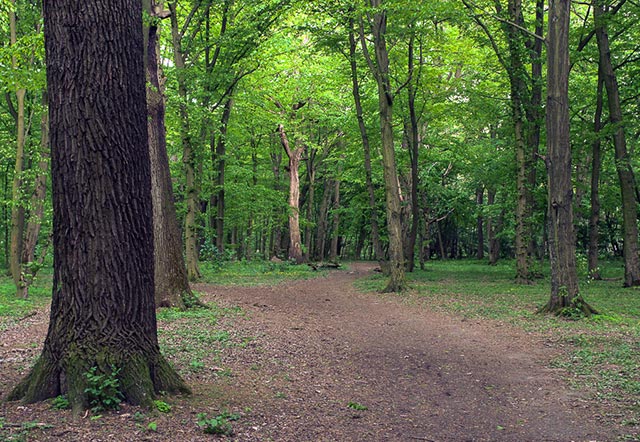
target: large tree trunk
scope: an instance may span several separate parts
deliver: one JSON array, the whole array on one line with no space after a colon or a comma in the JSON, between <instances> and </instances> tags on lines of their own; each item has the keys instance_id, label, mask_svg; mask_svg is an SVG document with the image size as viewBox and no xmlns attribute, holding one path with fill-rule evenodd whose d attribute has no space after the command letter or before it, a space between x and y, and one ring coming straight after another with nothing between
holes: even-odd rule
<instances>
[{"instance_id":1,"label":"large tree trunk","mask_svg":"<svg viewBox=\"0 0 640 442\"><path fill-rule=\"evenodd\" d=\"M154 241L155 306L184 308L195 304L197 300L189 285L183 253L183 245L175 207L166 143L165 112L165 102L162 86L162 75L159 65L159 38L157 20L166 17L168 12L163 11L162 2L145 0L145 8L153 19L145 28L146 46L145 58L147 83L148 129L151 167Z\"/></svg>"},{"instance_id":2,"label":"large tree trunk","mask_svg":"<svg viewBox=\"0 0 640 442\"><path fill-rule=\"evenodd\" d=\"M560 314L568 314L566 309L577 310L589 315L594 311L580 298L577 275L575 251L575 238L573 222L570 133L569 126L569 103L568 96L569 74L569 32L570 0L549 0L549 24L547 58L547 104L546 111L547 143L548 199L549 233L549 250L551 269L551 298L542 311Z\"/></svg>"},{"instance_id":3,"label":"large tree trunk","mask_svg":"<svg viewBox=\"0 0 640 442\"><path fill-rule=\"evenodd\" d=\"M15 117L16 129L16 154L12 190L10 252L9 269L15 285L17 296L23 295L21 278L23 247L25 224L25 210L22 201L21 189L25 157L25 140L26 136L25 119L25 103L26 89L18 85L15 91L16 97L16 113ZM9 14L10 28L10 46L15 46L17 42L17 19L15 10L11 10ZM11 62L13 70L18 68L17 57L13 56ZM16 2L12 0L14 7Z\"/></svg>"},{"instance_id":4,"label":"large tree trunk","mask_svg":"<svg viewBox=\"0 0 640 442\"><path fill-rule=\"evenodd\" d=\"M8 399L31 402L66 394L76 412L89 406L86 372L95 366L100 374L116 371L125 402L149 406L158 392L188 392L188 388L160 353L157 339L154 294L151 183L147 131L143 55L142 11L140 1L94 0L81 4L70 0L44 1L45 35L48 89L50 102L54 222L54 275L50 325L41 356L25 380L13 390Z\"/></svg>"},{"instance_id":5,"label":"large tree trunk","mask_svg":"<svg viewBox=\"0 0 640 442\"><path fill-rule=\"evenodd\" d=\"M600 0L594 0L593 4L596 27L596 35L600 57L600 68L607 93L610 124L614 130L615 164L621 188L624 236L623 252L625 267L624 286L627 287L640 285L640 266L638 244L637 209L635 180L630 157L627 148L625 129L620 101L619 90L616 75L612 63L604 9Z\"/></svg>"},{"instance_id":6,"label":"large tree trunk","mask_svg":"<svg viewBox=\"0 0 640 442\"><path fill-rule=\"evenodd\" d=\"M594 128L595 138L592 144L592 158L590 199L589 234L588 257L588 273L590 278L597 280L601 279L599 264L599 231L600 209L599 189L601 165L601 138L603 102L603 90L604 84L601 70L599 70L596 103L596 109L594 117Z\"/></svg>"},{"instance_id":7,"label":"large tree trunk","mask_svg":"<svg viewBox=\"0 0 640 442\"><path fill-rule=\"evenodd\" d=\"M305 147L301 145L291 149L290 145L282 124L279 124L278 129L281 139L281 143L286 153L289 160L289 219L289 247L288 258L292 260L297 264L304 262L301 245L301 236L299 224L299 205L300 195L299 166Z\"/></svg>"},{"instance_id":8,"label":"large tree trunk","mask_svg":"<svg viewBox=\"0 0 640 442\"><path fill-rule=\"evenodd\" d=\"M370 6L376 9L372 18L371 29L373 37L375 56L375 64L370 64L378 86L379 117L380 125L386 201L387 225L389 237L389 272L390 278L383 292L397 292L402 290L406 287L404 250L403 246L400 197L398 185L398 179L395 156L393 126L393 93L391 89L389 66L389 56L386 43L387 13L382 4L383 0L370 0ZM361 36L363 50L366 50L366 43L362 34Z\"/></svg>"},{"instance_id":9,"label":"large tree trunk","mask_svg":"<svg viewBox=\"0 0 640 442\"><path fill-rule=\"evenodd\" d=\"M363 115L356 58L356 42L354 32L354 22L351 18L350 23L349 41L350 45L350 61L352 85L352 92L354 99L357 119L361 136L363 147L366 186L369 199L371 234L372 243L376 261L381 262L384 260L384 252L381 244L375 192L372 177L371 154L369 139Z\"/></svg>"},{"instance_id":10,"label":"large tree trunk","mask_svg":"<svg viewBox=\"0 0 640 442\"><path fill-rule=\"evenodd\" d=\"M175 2L168 3L171 14L172 39L174 59L178 84L178 93L180 100L179 106L180 134L183 150L183 160L185 175L187 209L184 226L185 248L185 255L188 279L192 281L198 280L201 276L198 263L198 235L196 219L199 209L199 192L196 180L196 169L195 147L193 142L187 105L188 100L185 73L186 66L181 44L181 36L177 19Z\"/></svg>"}]
</instances>

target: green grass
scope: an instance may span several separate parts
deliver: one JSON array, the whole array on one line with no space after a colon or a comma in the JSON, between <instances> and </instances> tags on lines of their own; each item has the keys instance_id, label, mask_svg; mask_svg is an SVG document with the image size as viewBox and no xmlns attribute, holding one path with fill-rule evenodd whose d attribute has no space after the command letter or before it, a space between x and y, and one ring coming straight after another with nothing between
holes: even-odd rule
<instances>
[{"instance_id":1,"label":"green grass","mask_svg":"<svg viewBox=\"0 0 640 442\"><path fill-rule=\"evenodd\" d=\"M314 278L326 275L326 271L315 271L306 265L293 265L285 261L277 263L266 261L259 261L249 262L244 261L240 262L234 262L214 263L204 262L200 263L200 269L203 275L202 282L223 285L253 286L268 285L273 285L287 281Z\"/></svg>"},{"instance_id":2,"label":"green grass","mask_svg":"<svg viewBox=\"0 0 640 442\"><path fill-rule=\"evenodd\" d=\"M563 350L562 354L553 361L553 366L566 369L572 384L577 388L586 388L595 398L622 410L616 418L620 422L637 427L640 422L640 288L622 288L623 267L618 261L602 263L602 274L608 281L589 281L584 271L580 274L580 290L586 301L602 313L589 319L571 320L536 313L550 298L550 285L547 266L539 266L543 277L530 286L518 286L513 283L515 272L514 263L509 261L493 266L473 260L458 261L430 261L425 270L407 274L411 290L401 295L409 302L420 303L436 310L449 312L466 318L489 319L510 323L525 330L544 334L551 344ZM387 278L377 275L359 282L361 289L369 291L382 289Z\"/></svg>"},{"instance_id":3,"label":"green grass","mask_svg":"<svg viewBox=\"0 0 640 442\"><path fill-rule=\"evenodd\" d=\"M220 363L220 355L224 349L231 347L242 347L246 345L246 339L228 330L228 325L221 324L222 318L233 318L244 314L240 308L222 308L214 304L209 304L207 308L196 308L183 311L174 308L159 310L157 314L159 327L158 336L161 350L165 356L175 364L177 369L183 374L193 374L201 372L207 368L217 367Z\"/></svg>"},{"instance_id":4,"label":"green grass","mask_svg":"<svg viewBox=\"0 0 640 442\"><path fill-rule=\"evenodd\" d=\"M5 275L0 276L0 328L7 322L25 317L34 311L50 302L52 286L52 269L46 268L40 271L37 278L31 287L29 293L29 298L26 300L20 297L16 296L16 288L11 278Z\"/></svg>"}]
</instances>

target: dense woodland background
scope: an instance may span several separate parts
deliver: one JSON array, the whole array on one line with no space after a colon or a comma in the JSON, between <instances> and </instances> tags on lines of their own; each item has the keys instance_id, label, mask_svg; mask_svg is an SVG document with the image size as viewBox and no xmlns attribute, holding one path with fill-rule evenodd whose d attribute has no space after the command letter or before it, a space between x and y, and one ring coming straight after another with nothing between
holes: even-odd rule
<instances>
[{"instance_id":1,"label":"dense woodland background","mask_svg":"<svg viewBox=\"0 0 640 442\"><path fill-rule=\"evenodd\" d=\"M391 253L389 235L400 234L407 271L432 259L479 258L494 264L502 258L517 258L516 282L529 283L535 278L548 253L545 105L548 66L546 60L547 7L543 1L455 1L423 2L392 0L381 2L260 0L146 2L146 41L156 43L158 70L147 64L150 118L158 118L166 129L166 154L170 168L170 201L175 202L180 240L156 247L156 255L166 256L184 246L188 278L198 280L200 262L281 258L299 262L345 259L383 259ZM640 195L633 173L639 165L635 153L640 137L639 115L640 3L631 0L572 2L569 44L571 65L569 89L574 219L578 260L598 279L600 256L625 258L625 285L639 285L637 206ZM0 0L0 206L0 265L13 275L20 294L26 296L33 271L51 263L51 217L47 102L40 1ZM397 174L395 189L400 203L396 209L401 231L394 233L388 221L391 204L384 191L390 173ZM381 107L387 102L390 132L381 131ZM385 156L385 136L392 136L393 164ZM388 53L388 75L380 58L382 48ZM147 46L147 58L154 58L154 45ZM161 165L155 165L154 177L162 177Z\"/></svg>"}]
</instances>

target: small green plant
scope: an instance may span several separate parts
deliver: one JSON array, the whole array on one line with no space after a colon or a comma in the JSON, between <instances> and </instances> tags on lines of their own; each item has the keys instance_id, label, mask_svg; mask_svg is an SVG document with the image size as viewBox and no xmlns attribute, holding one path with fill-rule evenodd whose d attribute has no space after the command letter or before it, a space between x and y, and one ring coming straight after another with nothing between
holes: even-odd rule
<instances>
[{"instance_id":1,"label":"small green plant","mask_svg":"<svg viewBox=\"0 0 640 442\"><path fill-rule=\"evenodd\" d=\"M52 400L51 407L52 409L61 410L69 409L70 405L69 401L66 396L62 395L58 396Z\"/></svg>"},{"instance_id":2,"label":"small green plant","mask_svg":"<svg viewBox=\"0 0 640 442\"><path fill-rule=\"evenodd\" d=\"M190 361L189 366L192 372L196 373L202 371L202 370L205 366L205 365L202 361L195 359Z\"/></svg>"},{"instance_id":3,"label":"small green plant","mask_svg":"<svg viewBox=\"0 0 640 442\"><path fill-rule=\"evenodd\" d=\"M87 386L84 391L87 395L93 412L99 412L105 410L114 410L119 409L119 405L123 399L123 395L120 389L120 383L118 376L120 369L112 368L111 373L99 373L98 368L94 366L85 374L87 381Z\"/></svg>"},{"instance_id":4,"label":"small green plant","mask_svg":"<svg viewBox=\"0 0 640 442\"><path fill-rule=\"evenodd\" d=\"M169 413L172 409L171 405L161 400L153 400L154 404L157 410L162 413Z\"/></svg>"},{"instance_id":5,"label":"small green plant","mask_svg":"<svg viewBox=\"0 0 640 442\"><path fill-rule=\"evenodd\" d=\"M133 420L137 423L139 423L143 422L146 418L145 414L138 411L136 412L135 412L133 416Z\"/></svg>"},{"instance_id":6,"label":"small green plant","mask_svg":"<svg viewBox=\"0 0 640 442\"><path fill-rule=\"evenodd\" d=\"M208 418L207 413L199 413L197 416L197 423L204 433L209 434L232 436L233 434L233 429L230 421L237 421L241 416L237 414L231 414L224 412L212 418Z\"/></svg>"},{"instance_id":7,"label":"small green plant","mask_svg":"<svg viewBox=\"0 0 640 442\"><path fill-rule=\"evenodd\" d=\"M157 432L157 424L154 420L154 422L150 422L147 426L147 431L152 432Z\"/></svg>"},{"instance_id":8,"label":"small green plant","mask_svg":"<svg viewBox=\"0 0 640 442\"><path fill-rule=\"evenodd\" d=\"M359 411L364 411L368 410L368 407L365 406L356 402L350 401L347 405L348 408Z\"/></svg>"}]
</instances>

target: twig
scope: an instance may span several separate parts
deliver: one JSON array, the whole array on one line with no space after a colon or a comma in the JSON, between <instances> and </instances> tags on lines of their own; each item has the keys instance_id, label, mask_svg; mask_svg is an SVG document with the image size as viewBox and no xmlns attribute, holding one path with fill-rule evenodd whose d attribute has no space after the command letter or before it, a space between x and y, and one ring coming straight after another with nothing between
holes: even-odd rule
<instances>
[{"instance_id":1,"label":"twig","mask_svg":"<svg viewBox=\"0 0 640 442\"><path fill-rule=\"evenodd\" d=\"M20 322L29 318L37 315L37 311L34 311L19 319L18 322Z\"/></svg>"}]
</instances>

